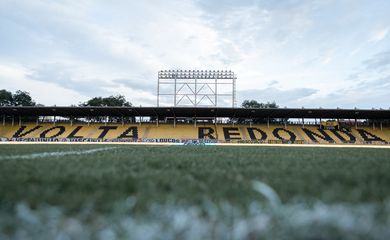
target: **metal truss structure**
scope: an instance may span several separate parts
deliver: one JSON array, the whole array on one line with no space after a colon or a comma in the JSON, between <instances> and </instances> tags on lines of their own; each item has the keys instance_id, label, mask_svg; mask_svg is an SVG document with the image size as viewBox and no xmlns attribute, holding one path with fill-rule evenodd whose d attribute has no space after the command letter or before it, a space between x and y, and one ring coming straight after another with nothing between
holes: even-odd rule
<instances>
[{"instance_id":1,"label":"metal truss structure","mask_svg":"<svg viewBox=\"0 0 390 240\"><path fill-rule=\"evenodd\" d=\"M176 107L215 107L219 106L219 99L223 98L223 104L227 104L234 108L236 105L236 81L237 77L234 72L225 70L226 71L214 70L164 70L158 72L157 103L158 108L161 102L161 98L168 98L171 102L173 100L173 106Z\"/></svg>"}]
</instances>

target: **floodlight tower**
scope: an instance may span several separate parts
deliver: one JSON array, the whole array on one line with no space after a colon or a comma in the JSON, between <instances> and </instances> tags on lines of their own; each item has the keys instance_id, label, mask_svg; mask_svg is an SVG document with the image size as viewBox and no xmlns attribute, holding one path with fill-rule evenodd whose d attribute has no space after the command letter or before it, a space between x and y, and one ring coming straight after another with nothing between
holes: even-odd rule
<instances>
[{"instance_id":1,"label":"floodlight tower","mask_svg":"<svg viewBox=\"0 0 390 240\"><path fill-rule=\"evenodd\" d=\"M216 70L163 70L158 72L157 97L157 106L159 107L161 103L161 98L172 100L173 97L173 106L176 107L190 106L195 107L216 107L220 105L219 100L220 99L224 100L223 103L231 104L232 108L236 108L236 82L237 76L233 71L222 70L224 71ZM187 104L183 103L187 100Z\"/></svg>"}]
</instances>

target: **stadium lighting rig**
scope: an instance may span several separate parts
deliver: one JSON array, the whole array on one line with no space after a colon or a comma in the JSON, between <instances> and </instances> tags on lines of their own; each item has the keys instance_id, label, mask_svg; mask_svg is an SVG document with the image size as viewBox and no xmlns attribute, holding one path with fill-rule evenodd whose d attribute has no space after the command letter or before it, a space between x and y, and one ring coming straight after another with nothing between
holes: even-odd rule
<instances>
[{"instance_id":1,"label":"stadium lighting rig","mask_svg":"<svg viewBox=\"0 0 390 240\"><path fill-rule=\"evenodd\" d=\"M195 107L217 107L219 103L218 98L224 98L224 103L230 102L233 109L236 105L236 82L237 76L233 71L229 70L163 70L158 72L157 102L157 106L160 106L161 98L173 98L173 106L176 107L188 106ZM183 103L187 100L187 104ZM170 90L163 89L164 87ZM227 91L226 89L231 89Z\"/></svg>"},{"instance_id":2,"label":"stadium lighting rig","mask_svg":"<svg viewBox=\"0 0 390 240\"><path fill-rule=\"evenodd\" d=\"M236 78L235 74L231 70L227 71L227 70L223 71L215 70L165 70L163 71L159 71L158 75L159 79L212 79L232 79Z\"/></svg>"}]
</instances>

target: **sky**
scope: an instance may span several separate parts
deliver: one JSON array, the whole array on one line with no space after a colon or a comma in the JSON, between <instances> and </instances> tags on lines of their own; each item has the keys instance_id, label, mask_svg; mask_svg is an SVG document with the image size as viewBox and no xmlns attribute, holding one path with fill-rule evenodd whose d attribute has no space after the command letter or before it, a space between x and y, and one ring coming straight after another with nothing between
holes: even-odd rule
<instances>
[{"instance_id":1,"label":"sky","mask_svg":"<svg viewBox=\"0 0 390 240\"><path fill-rule=\"evenodd\" d=\"M0 0L0 89L28 91L38 103L57 106L78 104L96 96L124 95L135 106L156 106L157 71L167 69L232 70L237 74L237 89L238 105L247 98L261 102L274 101L281 107L330 108L390 108L390 0L320 0L316 1L292 0L163 0L122 1L84 0L77 1L63 0Z\"/></svg>"}]
</instances>

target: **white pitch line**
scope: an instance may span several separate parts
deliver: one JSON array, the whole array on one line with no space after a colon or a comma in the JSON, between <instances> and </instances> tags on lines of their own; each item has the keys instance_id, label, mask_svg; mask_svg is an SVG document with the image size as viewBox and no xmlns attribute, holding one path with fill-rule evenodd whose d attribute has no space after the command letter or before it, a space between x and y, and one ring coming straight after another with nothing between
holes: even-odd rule
<instances>
[{"instance_id":1,"label":"white pitch line","mask_svg":"<svg viewBox=\"0 0 390 240\"><path fill-rule=\"evenodd\" d=\"M75 151L52 152L45 152L29 154L20 155L4 156L0 156L0 160L4 160L23 159L32 159L48 157L60 157L70 155L81 155L90 154L103 151L106 151L118 148L119 147L105 147L103 148L98 148L85 150Z\"/></svg>"}]
</instances>

